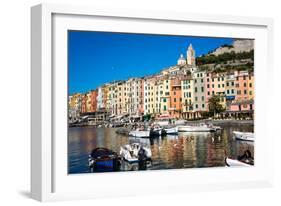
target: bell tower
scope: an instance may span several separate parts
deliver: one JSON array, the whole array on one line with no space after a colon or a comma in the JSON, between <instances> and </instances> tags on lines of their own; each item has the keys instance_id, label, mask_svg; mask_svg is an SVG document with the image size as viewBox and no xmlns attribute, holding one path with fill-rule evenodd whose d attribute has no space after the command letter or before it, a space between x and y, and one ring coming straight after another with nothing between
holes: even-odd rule
<instances>
[{"instance_id":1,"label":"bell tower","mask_svg":"<svg viewBox=\"0 0 281 206\"><path fill-rule=\"evenodd\" d=\"M195 51L192 46L192 44L190 44L187 51L187 64L192 66L196 66L195 57Z\"/></svg>"}]
</instances>

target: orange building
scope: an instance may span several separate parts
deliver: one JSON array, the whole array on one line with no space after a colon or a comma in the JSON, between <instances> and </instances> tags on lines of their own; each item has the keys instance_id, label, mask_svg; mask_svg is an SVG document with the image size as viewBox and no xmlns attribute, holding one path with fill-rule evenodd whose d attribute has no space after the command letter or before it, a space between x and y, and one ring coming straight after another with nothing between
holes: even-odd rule
<instances>
[{"instance_id":1,"label":"orange building","mask_svg":"<svg viewBox=\"0 0 281 206\"><path fill-rule=\"evenodd\" d=\"M82 95L81 109L81 113L86 113L87 111L87 95L85 94Z\"/></svg>"},{"instance_id":2,"label":"orange building","mask_svg":"<svg viewBox=\"0 0 281 206\"><path fill-rule=\"evenodd\" d=\"M90 100L90 106L91 104L90 108L90 112L96 112L97 110L97 94L98 96L97 90L93 90L89 92L91 93L90 97L91 98Z\"/></svg>"},{"instance_id":3,"label":"orange building","mask_svg":"<svg viewBox=\"0 0 281 206\"><path fill-rule=\"evenodd\" d=\"M172 78L170 82L171 86L170 87L170 102L169 113L172 117L179 118L181 117L182 105L182 97L181 80L178 78Z\"/></svg>"},{"instance_id":4,"label":"orange building","mask_svg":"<svg viewBox=\"0 0 281 206\"><path fill-rule=\"evenodd\" d=\"M254 76L246 71L236 72L236 78L235 85L237 92L235 100L240 102L241 101L250 100L254 99Z\"/></svg>"}]
</instances>

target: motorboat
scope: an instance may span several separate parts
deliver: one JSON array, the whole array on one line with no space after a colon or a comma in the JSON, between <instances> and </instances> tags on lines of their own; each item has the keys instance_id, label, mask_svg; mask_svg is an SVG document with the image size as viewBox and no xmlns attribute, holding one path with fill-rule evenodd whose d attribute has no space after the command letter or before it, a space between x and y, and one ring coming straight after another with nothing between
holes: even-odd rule
<instances>
[{"instance_id":1,"label":"motorboat","mask_svg":"<svg viewBox=\"0 0 281 206\"><path fill-rule=\"evenodd\" d=\"M166 126L170 124L170 121L167 119L160 119L156 121L155 122L155 123L161 126Z\"/></svg>"},{"instance_id":2,"label":"motorboat","mask_svg":"<svg viewBox=\"0 0 281 206\"><path fill-rule=\"evenodd\" d=\"M159 126L161 125L155 124L153 125L152 126L150 130L150 137L156 136L160 136L165 134L165 132L162 127Z\"/></svg>"},{"instance_id":3,"label":"motorboat","mask_svg":"<svg viewBox=\"0 0 281 206\"><path fill-rule=\"evenodd\" d=\"M129 136L138 137L150 137L150 131L142 130L134 130L129 132Z\"/></svg>"},{"instance_id":4,"label":"motorboat","mask_svg":"<svg viewBox=\"0 0 281 206\"><path fill-rule=\"evenodd\" d=\"M178 134L178 127L176 126L172 126L170 127L165 127L164 130L166 134Z\"/></svg>"},{"instance_id":5,"label":"motorboat","mask_svg":"<svg viewBox=\"0 0 281 206\"><path fill-rule=\"evenodd\" d=\"M207 126L212 128L216 131L219 131L223 129L219 126L216 126L211 123L206 123Z\"/></svg>"},{"instance_id":6,"label":"motorboat","mask_svg":"<svg viewBox=\"0 0 281 206\"><path fill-rule=\"evenodd\" d=\"M144 128L144 126L140 126L142 127L136 128L136 129L129 132L129 136L138 137L150 137L150 130Z\"/></svg>"},{"instance_id":7,"label":"motorboat","mask_svg":"<svg viewBox=\"0 0 281 206\"><path fill-rule=\"evenodd\" d=\"M89 168L90 166L91 171L96 172L103 172L118 171L120 168L120 163L118 154L115 152L106 148L99 148L101 147L93 149L89 157L88 162Z\"/></svg>"},{"instance_id":8,"label":"motorboat","mask_svg":"<svg viewBox=\"0 0 281 206\"><path fill-rule=\"evenodd\" d=\"M183 119L177 119L179 120L175 120L174 123L176 125L185 125L187 121Z\"/></svg>"},{"instance_id":9,"label":"motorboat","mask_svg":"<svg viewBox=\"0 0 281 206\"><path fill-rule=\"evenodd\" d=\"M253 143L254 139L254 133L249 132L245 132L233 131L233 133L236 139L244 141L252 141Z\"/></svg>"},{"instance_id":10,"label":"motorboat","mask_svg":"<svg viewBox=\"0 0 281 206\"><path fill-rule=\"evenodd\" d=\"M226 157L225 159L225 163L227 167L250 167L253 165L248 164L238 160L233 159Z\"/></svg>"},{"instance_id":11,"label":"motorboat","mask_svg":"<svg viewBox=\"0 0 281 206\"><path fill-rule=\"evenodd\" d=\"M186 125L178 126L178 132L213 132L217 130L210 125L204 124L200 123L202 124L196 125Z\"/></svg>"},{"instance_id":12,"label":"motorboat","mask_svg":"<svg viewBox=\"0 0 281 206\"><path fill-rule=\"evenodd\" d=\"M142 162L151 161L151 155L152 157L151 149L142 145L138 143L131 143L133 144L128 144L120 147L120 155L122 158L124 160L130 163L137 163Z\"/></svg>"}]
</instances>

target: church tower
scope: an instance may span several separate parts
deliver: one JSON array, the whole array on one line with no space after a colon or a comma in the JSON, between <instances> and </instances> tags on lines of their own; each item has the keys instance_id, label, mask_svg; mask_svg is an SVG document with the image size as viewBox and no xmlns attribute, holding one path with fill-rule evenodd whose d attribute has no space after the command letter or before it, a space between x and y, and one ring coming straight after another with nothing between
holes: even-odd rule
<instances>
[{"instance_id":1,"label":"church tower","mask_svg":"<svg viewBox=\"0 0 281 206\"><path fill-rule=\"evenodd\" d=\"M190 44L187 51L187 64L192 66L196 66L195 57L195 51L192 46L192 44Z\"/></svg>"}]
</instances>

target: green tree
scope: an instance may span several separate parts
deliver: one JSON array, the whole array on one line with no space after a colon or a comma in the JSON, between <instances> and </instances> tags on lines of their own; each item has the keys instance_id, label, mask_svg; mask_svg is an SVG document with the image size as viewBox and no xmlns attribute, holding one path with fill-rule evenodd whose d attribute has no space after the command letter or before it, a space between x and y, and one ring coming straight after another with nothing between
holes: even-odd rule
<instances>
[{"instance_id":1,"label":"green tree","mask_svg":"<svg viewBox=\"0 0 281 206\"><path fill-rule=\"evenodd\" d=\"M143 116L143 118L145 121L149 121L151 118L151 114L147 114Z\"/></svg>"},{"instance_id":2,"label":"green tree","mask_svg":"<svg viewBox=\"0 0 281 206\"><path fill-rule=\"evenodd\" d=\"M209 109L210 113L211 113L215 116L216 114L221 112L225 110L224 109L222 105L220 103L220 97L217 95L213 96L209 99Z\"/></svg>"}]
</instances>

